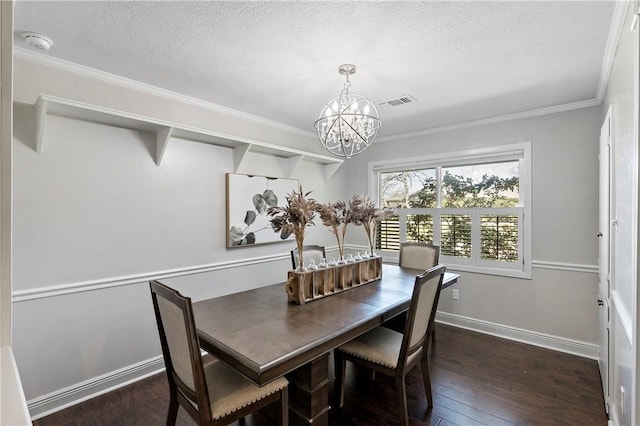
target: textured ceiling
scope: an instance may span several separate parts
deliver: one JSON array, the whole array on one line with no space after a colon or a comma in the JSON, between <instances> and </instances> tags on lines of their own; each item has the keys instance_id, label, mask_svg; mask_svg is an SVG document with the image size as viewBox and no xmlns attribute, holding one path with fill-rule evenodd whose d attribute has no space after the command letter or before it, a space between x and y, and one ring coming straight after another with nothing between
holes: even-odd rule
<instances>
[{"instance_id":1,"label":"textured ceiling","mask_svg":"<svg viewBox=\"0 0 640 426\"><path fill-rule=\"evenodd\" d=\"M314 132L313 124L324 103L337 96L345 79L336 72L341 63L355 63L359 69L352 79L352 92L362 94L378 104L408 94L418 99L416 103L381 109L382 137L596 99L598 92L615 3L591 1L493 2L430 1L426 2L193 2L17 1L15 9L16 46L24 47L21 31L36 31L51 37L55 43L48 55Z\"/></svg>"}]
</instances>

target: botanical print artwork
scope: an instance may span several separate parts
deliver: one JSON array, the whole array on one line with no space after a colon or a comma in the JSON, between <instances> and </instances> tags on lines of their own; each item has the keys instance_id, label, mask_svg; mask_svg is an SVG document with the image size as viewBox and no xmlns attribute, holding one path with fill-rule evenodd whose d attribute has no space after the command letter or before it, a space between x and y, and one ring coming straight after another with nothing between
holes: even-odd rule
<instances>
[{"instance_id":1,"label":"botanical print artwork","mask_svg":"<svg viewBox=\"0 0 640 426\"><path fill-rule=\"evenodd\" d=\"M298 188L298 181L294 179L227 173L226 177L227 189L227 247L238 247L282 241L291 239L291 235L277 233L273 231L267 211L270 207L282 206L286 204L286 195Z\"/></svg>"}]
</instances>

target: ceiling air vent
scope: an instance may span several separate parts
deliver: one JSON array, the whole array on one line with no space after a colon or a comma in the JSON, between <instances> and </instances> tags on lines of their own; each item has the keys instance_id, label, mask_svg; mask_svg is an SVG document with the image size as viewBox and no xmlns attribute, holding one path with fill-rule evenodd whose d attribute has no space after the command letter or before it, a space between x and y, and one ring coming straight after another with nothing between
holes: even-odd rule
<instances>
[{"instance_id":1,"label":"ceiling air vent","mask_svg":"<svg viewBox=\"0 0 640 426\"><path fill-rule=\"evenodd\" d=\"M417 102L415 98L410 95L404 95L397 98L393 99L392 99L381 104L381 105L385 105L398 106L410 103Z\"/></svg>"}]
</instances>

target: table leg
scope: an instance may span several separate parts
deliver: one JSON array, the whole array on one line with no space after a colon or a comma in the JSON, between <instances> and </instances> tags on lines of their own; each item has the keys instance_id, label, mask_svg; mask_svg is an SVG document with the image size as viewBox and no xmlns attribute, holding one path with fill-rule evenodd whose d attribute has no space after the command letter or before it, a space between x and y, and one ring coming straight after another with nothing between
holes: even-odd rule
<instances>
[{"instance_id":1,"label":"table leg","mask_svg":"<svg viewBox=\"0 0 640 426\"><path fill-rule=\"evenodd\" d=\"M323 426L328 425L329 403L329 352L306 364L286 375L289 382L289 391L290 425L307 425L311 424Z\"/></svg>"}]
</instances>

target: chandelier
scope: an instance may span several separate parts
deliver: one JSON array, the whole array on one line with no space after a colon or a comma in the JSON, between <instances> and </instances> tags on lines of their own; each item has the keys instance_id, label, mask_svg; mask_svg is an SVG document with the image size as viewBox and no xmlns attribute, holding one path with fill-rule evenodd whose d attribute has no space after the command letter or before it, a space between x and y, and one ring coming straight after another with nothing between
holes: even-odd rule
<instances>
[{"instance_id":1,"label":"chandelier","mask_svg":"<svg viewBox=\"0 0 640 426\"><path fill-rule=\"evenodd\" d=\"M356 66L351 64L345 64L338 67L338 72L346 77L346 81L340 95L326 104L314 124L321 142L328 151L337 156L349 158L362 152L372 143L376 136L381 123L375 104L363 96L355 94L349 92L350 85L349 76L356 72Z\"/></svg>"}]
</instances>

